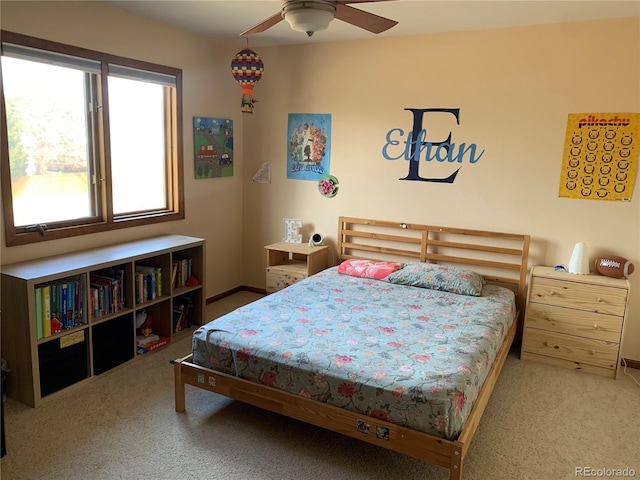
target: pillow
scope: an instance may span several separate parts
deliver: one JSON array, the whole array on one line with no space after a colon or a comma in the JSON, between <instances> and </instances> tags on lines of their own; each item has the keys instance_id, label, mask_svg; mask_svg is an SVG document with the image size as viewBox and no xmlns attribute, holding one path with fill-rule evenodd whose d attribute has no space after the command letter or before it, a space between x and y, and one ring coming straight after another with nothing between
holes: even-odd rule
<instances>
[{"instance_id":1,"label":"pillow","mask_svg":"<svg viewBox=\"0 0 640 480\"><path fill-rule=\"evenodd\" d=\"M378 262L369 260L349 259L342 262L338 267L338 272L344 274L357 277L381 280L385 280L389 275L403 267L404 263L386 262Z\"/></svg>"},{"instance_id":2,"label":"pillow","mask_svg":"<svg viewBox=\"0 0 640 480\"><path fill-rule=\"evenodd\" d=\"M387 280L391 283L403 285L407 285L460 294L474 296L480 296L484 282L482 276L475 272L457 267L427 263L407 263L403 268L391 274Z\"/></svg>"}]
</instances>

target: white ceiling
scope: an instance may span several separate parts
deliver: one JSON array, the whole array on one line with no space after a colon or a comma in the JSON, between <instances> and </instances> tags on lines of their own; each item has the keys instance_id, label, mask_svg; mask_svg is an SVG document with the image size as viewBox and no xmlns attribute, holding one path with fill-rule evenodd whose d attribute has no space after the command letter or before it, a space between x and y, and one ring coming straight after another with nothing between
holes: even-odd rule
<instances>
[{"instance_id":1,"label":"white ceiling","mask_svg":"<svg viewBox=\"0 0 640 480\"><path fill-rule=\"evenodd\" d=\"M316 32L310 39L303 33L293 31L284 20L265 32L249 36L250 46L267 46L365 39L376 37L401 36L440 32L498 28L539 24L558 23L636 16L640 17L640 0L492 0L394 0L382 2L357 4L351 6L399 21L398 25L387 31L377 35L335 19L325 31ZM199 0L96 0L126 11L151 18L216 39L246 45L246 37L240 37L239 33L246 30L280 10L281 4L280 0L235 1Z\"/></svg>"}]
</instances>

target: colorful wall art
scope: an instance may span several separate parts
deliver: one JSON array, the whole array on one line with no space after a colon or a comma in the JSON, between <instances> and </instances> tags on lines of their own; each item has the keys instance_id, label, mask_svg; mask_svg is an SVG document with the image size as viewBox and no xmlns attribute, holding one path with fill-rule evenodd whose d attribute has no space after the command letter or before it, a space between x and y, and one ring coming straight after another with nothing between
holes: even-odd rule
<instances>
[{"instance_id":1,"label":"colorful wall art","mask_svg":"<svg viewBox=\"0 0 640 480\"><path fill-rule=\"evenodd\" d=\"M195 179L200 179L220 177L233 177L233 121L229 119L223 119L200 117L193 117L194 141L194 171Z\"/></svg>"},{"instance_id":2,"label":"colorful wall art","mask_svg":"<svg viewBox=\"0 0 640 480\"><path fill-rule=\"evenodd\" d=\"M584 114L569 114L568 119L559 188L560 197L630 202L633 193L638 161L638 144L640 140L640 113L586 113Z\"/></svg>"},{"instance_id":3,"label":"colorful wall art","mask_svg":"<svg viewBox=\"0 0 640 480\"><path fill-rule=\"evenodd\" d=\"M318 181L322 176L329 173L330 152L331 114L288 114L288 143L287 166L287 178Z\"/></svg>"}]
</instances>

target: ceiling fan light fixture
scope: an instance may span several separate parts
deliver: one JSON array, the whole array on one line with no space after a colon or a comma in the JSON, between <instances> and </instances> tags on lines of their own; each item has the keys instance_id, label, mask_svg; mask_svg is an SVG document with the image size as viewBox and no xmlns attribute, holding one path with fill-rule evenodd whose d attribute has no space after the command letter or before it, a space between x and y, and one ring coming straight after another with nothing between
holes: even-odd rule
<instances>
[{"instance_id":1,"label":"ceiling fan light fixture","mask_svg":"<svg viewBox=\"0 0 640 480\"><path fill-rule=\"evenodd\" d=\"M285 5L283 11L282 15L291 26L293 30L304 32L311 37L315 32L327 29L330 22L335 18L336 10L335 4L329 2L319 1L310 1L306 2L302 2Z\"/></svg>"}]
</instances>

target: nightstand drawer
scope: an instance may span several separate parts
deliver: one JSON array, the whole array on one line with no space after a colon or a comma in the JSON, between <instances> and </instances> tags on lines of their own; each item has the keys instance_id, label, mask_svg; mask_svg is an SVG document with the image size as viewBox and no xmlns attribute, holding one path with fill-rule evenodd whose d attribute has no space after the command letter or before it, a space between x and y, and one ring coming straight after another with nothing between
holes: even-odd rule
<instances>
[{"instance_id":1,"label":"nightstand drawer","mask_svg":"<svg viewBox=\"0 0 640 480\"><path fill-rule=\"evenodd\" d=\"M527 326L550 331L619 343L620 341L623 317L595 313L586 311L582 312L567 308L535 303L531 302L528 307L526 320Z\"/></svg>"},{"instance_id":2,"label":"nightstand drawer","mask_svg":"<svg viewBox=\"0 0 640 480\"><path fill-rule=\"evenodd\" d=\"M592 365L614 369L617 363L619 346L617 343L579 337L530 328L526 328L523 351Z\"/></svg>"},{"instance_id":3,"label":"nightstand drawer","mask_svg":"<svg viewBox=\"0 0 640 480\"><path fill-rule=\"evenodd\" d=\"M618 316L624 316L625 310L627 290L613 287L607 288L601 286L569 281L560 281L553 279L533 277L530 294L530 302L541 303Z\"/></svg>"},{"instance_id":4,"label":"nightstand drawer","mask_svg":"<svg viewBox=\"0 0 640 480\"><path fill-rule=\"evenodd\" d=\"M300 281L301 280L307 278L306 269L306 265L288 265L284 268L278 266L274 266L266 268L266 288L268 294L280 290Z\"/></svg>"}]
</instances>

